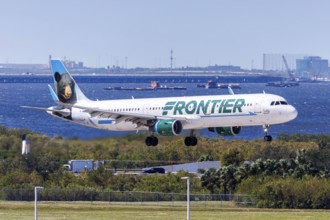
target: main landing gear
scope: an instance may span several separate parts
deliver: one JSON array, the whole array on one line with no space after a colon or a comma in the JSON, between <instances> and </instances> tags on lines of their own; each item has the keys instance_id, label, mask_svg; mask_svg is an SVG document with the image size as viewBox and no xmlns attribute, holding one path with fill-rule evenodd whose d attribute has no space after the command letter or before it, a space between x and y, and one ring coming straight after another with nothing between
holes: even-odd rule
<instances>
[{"instance_id":1,"label":"main landing gear","mask_svg":"<svg viewBox=\"0 0 330 220\"><path fill-rule=\"evenodd\" d=\"M194 136L189 136L185 138L184 142L186 146L196 146L198 142L197 138Z\"/></svg>"},{"instance_id":2,"label":"main landing gear","mask_svg":"<svg viewBox=\"0 0 330 220\"><path fill-rule=\"evenodd\" d=\"M264 125L263 127L265 135L264 137L264 141L269 142L273 141L272 140L272 136L270 135L268 135L268 133L269 125Z\"/></svg>"},{"instance_id":3,"label":"main landing gear","mask_svg":"<svg viewBox=\"0 0 330 220\"><path fill-rule=\"evenodd\" d=\"M148 146L157 146L158 144L158 138L152 135L150 136L148 136L145 141L145 144Z\"/></svg>"},{"instance_id":4,"label":"main landing gear","mask_svg":"<svg viewBox=\"0 0 330 220\"><path fill-rule=\"evenodd\" d=\"M193 135L193 132L195 131L191 130L190 135L191 136L186 137L184 141L185 145L188 146L196 146L198 142L197 138Z\"/></svg>"},{"instance_id":5,"label":"main landing gear","mask_svg":"<svg viewBox=\"0 0 330 220\"><path fill-rule=\"evenodd\" d=\"M190 136L185 137L184 142L186 146L196 146L198 142L198 139L193 135L193 131L191 131ZM157 146L158 144L158 138L156 137L152 134L152 135L147 137L145 141L145 144L148 146Z\"/></svg>"},{"instance_id":6,"label":"main landing gear","mask_svg":"<svg viewBox=\"0 0 330 220\"><path fill-rule=\"evenodd\" d=\"M145 143L148 147L149 146L157 146L158 144L158 139L155 135L154 137L155 130L154 129L155 121L150 120L149 122L148 120L148 125L149 129L148 133L151 135L147 137L146 136Z\"/></svg>"}]
</instances>

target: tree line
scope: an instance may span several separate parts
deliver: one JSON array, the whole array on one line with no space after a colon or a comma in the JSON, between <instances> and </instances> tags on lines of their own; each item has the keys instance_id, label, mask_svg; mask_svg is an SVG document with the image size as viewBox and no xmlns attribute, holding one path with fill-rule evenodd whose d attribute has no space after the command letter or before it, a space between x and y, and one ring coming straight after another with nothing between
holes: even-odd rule
<instances>
[{"instance_id":1,"label":"tree line","mask_svg":"<svg viewBox=\"0 0 330 220\"><path fill-rule=\"evenodd\" d=\"M266 143L262 140L225 140L221 138L213 138L209 139L200 137L199 145L195 147L185 147L183 141L184 137L176 137L172 138L160 137L163 144L156 147L148 147L144 145L144 135L129 135L118 138L111 137L92 140L66 139L59 137L50 137L26 130L16 129L10 129L0 126L0 188L31 188L38 184L48 188L135 191L185 193L186 187L180 177L188 175L194 178L194 175L183 172L176 174L154 175L114 175L112 168L132 168L150 166L164 165L164 160L168 163L192 162L210 160L219 160L223 164L220 169L201 170L201 179L192 178L191 189L193 193L218 193L233 194L237 193L253 195L257 200L257 205L261 207L282 208L330 208L330 183L329 179L330 159L330 135L279 135L276 140L271 143ZM66 171L62 166L70 159L92 159L112 161L94 171L82 173L78 176ZM22 133L26 134L31 144L31 152L26 155L21 155L21 137Z\"/></svg>"}]
</instances>

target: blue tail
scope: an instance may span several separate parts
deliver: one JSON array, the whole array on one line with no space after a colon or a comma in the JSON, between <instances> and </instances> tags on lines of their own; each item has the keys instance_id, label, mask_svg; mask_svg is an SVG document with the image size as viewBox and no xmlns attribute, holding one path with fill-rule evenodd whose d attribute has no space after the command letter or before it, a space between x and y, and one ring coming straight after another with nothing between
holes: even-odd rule
<instances>
[{"instance_id":1,"label":"blue tail","mask_svg":"<svg viewBox=\"0 0 330 220\"><path fill-rule=\"evenodd\" d=\"M61 102L66 103L73 104L80 101L86 101L88 100L84 94L82 92L68 71L60 60L52 60L50 61L51 65L51 71L53 76L55 89L57 97Z\"/></svg>"}]
</instances>

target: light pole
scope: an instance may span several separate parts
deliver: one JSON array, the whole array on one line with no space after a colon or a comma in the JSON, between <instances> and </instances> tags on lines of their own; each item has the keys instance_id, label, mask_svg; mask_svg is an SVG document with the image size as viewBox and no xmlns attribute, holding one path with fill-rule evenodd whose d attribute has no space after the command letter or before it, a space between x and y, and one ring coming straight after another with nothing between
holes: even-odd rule
<instances>
[{"instance_id":1,"label":"light pole","mask_svg":"<svg viewBox=\"0 0 330 220\"><path fill-rule=\"evenodd\" d=\"M188 176L184 177L181 177L181 179L186 179L187 181L187 220L190 220L190 177Z\"/></svg>"},{"instance_id":2,"label":"light pole","mask_svg":"<svg viewBox=\"0 0 330 220\"><path fill-rule=\"evenodd\" d=\"M35 220L38 220L38 206L37 208L38 202L38 189L43 189L44 187L39 186L35 186L34 190L35 196Z\"/></svg>"}]
</instances>

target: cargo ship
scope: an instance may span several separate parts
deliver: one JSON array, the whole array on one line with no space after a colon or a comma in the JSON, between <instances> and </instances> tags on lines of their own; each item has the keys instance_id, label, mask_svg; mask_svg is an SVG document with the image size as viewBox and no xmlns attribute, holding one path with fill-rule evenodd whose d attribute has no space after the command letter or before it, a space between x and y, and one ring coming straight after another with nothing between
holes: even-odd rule
<instances>
[{"instance_id":1,"label":"cargo ship","mask_svg":"<svg viewBox=\"0 0 330 220\"><path fill-rule=\"evenodd\" d=\"M151 83L149 87L121 87L123 86L117 87L107 87L103 89L106 90L122 90L139 91L146 91L163 90L184 90L188 89L186 87L178 86L170 86L164 85L166 86L160 85L161 84L157 81L151 81Z\"/></svg>"},{"instance_id":2,"label":"cargo ship","mask_svg":"<svg viewBox=\"0 0 330 220\"><path fill-rule=\"evenodd\" d=\"M299 86L299 81L293 80L287 80L285 81L269 82L265 85L267 86L278 87L290 87Z\"/></svg>"}]
</instances>

